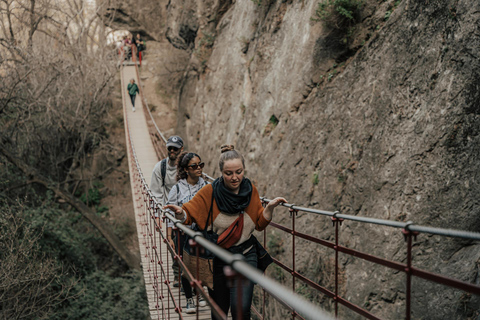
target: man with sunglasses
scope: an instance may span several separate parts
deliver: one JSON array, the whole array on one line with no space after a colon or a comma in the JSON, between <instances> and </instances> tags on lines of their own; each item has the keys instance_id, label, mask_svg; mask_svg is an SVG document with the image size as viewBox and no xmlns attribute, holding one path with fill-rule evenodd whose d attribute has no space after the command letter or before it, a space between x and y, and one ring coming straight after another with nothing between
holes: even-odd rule
<instances>
[{"instance_id":1,"label":"man with sunglasses","mask_svg":"<svg viewBox=\"0 0 480 320\"><path fill-rule=\"evenodd\" d=\"M171 189L177 182L176 176L177 172L176 162L177 158L182 152L184 143L181 137L175 135L168 138L166 145L168 153L168 157L158 162L154 167L151 179L150 187L152 194L163 206L167 203L169 193ZM178 266L174 262L173 269L176 279L178 276ZM172 240L171 227L167 232L167 238ZM160 226L160 218L156 217L157 226ZM178 287L178 282L173 285Z\"/></svg>"},{"instance_id":2,"label":"man with sunglasses","mask_svg":"<svg viewBox=\"0 0 480 320\"><path fill-rule=\"evenodd\" d=\"M168 157L158 162L155 166L153 170L150 187L154 197L163 205L167 202L169 193L173 185L177 184L176 176L177 172L176 161L178 156L183 150L183 139L180 137L176 135L169 137L166 144L168 152Z\"/></svg>"}]
</instances>

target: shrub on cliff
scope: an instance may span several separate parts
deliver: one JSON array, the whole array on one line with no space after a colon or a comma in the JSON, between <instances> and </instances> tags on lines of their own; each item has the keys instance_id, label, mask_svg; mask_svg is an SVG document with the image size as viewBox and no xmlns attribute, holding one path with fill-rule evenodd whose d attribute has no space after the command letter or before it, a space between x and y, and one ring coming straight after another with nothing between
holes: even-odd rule
<instances>
[{"instance_id":1,"label":"shrub on cliff","mask_svg":"<svg viewBox=\"0 0 480 320\"><path fill-rule=\"evenodd\" d=\"M316 11L316 18L325 22L327 26L336 29L348 32L351 27L356 23L361 9L363 4L363 0L324 0L318 4Z\"/></svg>"}]
</instances>

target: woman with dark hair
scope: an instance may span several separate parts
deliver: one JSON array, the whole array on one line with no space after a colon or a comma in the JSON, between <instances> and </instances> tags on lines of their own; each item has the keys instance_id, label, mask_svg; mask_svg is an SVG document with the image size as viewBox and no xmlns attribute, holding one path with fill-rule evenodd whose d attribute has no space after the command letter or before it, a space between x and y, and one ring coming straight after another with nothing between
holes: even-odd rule
<instances>
[{"instance_id":1,"label":"woman with dark hair","mask_svg":"<svg viewBox=\"0 0 480 320\"><path fill-rule=\"evenodd\" d=\"M192 199L199 190L208 183L202 178L202 171L204 164L198 154L190 152L183 152L177 159L177 184L174 185L169 192L167 204L178 206L181 206ZM196 309L191 286L189 280L183 277L182 276L181 280L185 295L187 299L186 313L195 313ZM169 221L167 224L167 239L172 247L179 242L174 240L169 236L173 233L168 229L173 227L173 223ZM180 252L184 246L185 236L180 231ZM206 303L200 295L199 298L199 306L205 306Z\"/></svg>"},{"instance_id":2,"label":"woman with dark hair","mask_svg":"<svg viewBox=\"0 0 480 320\"><path fill-rule=\"evenodd\" d=\"M225 145L220 148L222 153L219 161L219 165L222 176L206 187L201 189L192 200L182 206L170 205L164 206L175 213L176 218L187 224L196 223L202 228L207 225L207 219L211 206L213 218L213 225L208 225L219 237L217 244L235 254L241 254L245 257L245 261L253 267L257 267L257 241L253 234L254 230L264 230L271 221L274 208L281 204L288 202L283 198L279 197L269 202L267 206L263 209L257 188L244 176L245 166L243 156L235 150L232 145ZM242 306L237 306L237 290L235 286L229 288L223 269L226 263L215 257L213 265L213 299L227 315L231 305L233 320L238 319L238 311L241 307L242 319L250 319L250 310L253 293L253 285L250 281L244 280L242 286Z\"/></svg>"}]
</instances>

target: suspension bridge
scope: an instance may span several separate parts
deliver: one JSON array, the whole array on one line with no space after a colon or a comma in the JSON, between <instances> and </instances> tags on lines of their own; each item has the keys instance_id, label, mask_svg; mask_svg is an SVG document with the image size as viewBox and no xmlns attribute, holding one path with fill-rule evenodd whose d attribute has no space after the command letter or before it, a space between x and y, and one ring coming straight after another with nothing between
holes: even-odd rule
<instances>
[{"instance_id":1,"label":"suspension bridge","mask_svg":"<svg viewBox=\"0 0 480 320\"><path fill-rule=\"evenodd\" d=\"M412 255L412 249L415 236L422 234L461 238L476 241L480 240L480 233L420 226L410 222L402 222L355 216L286 204L282 205L290 211L291 225L287 226L271 222L269 227L289 234L292 238L292 247L285 250L291 250L292 260L290 264L274 259L274 263L292 276L292 286L288 288L262 274L257 270L183 226L167 213L161 209L162 205L153 198L149 188L151 174L156 163L167 156L165 144L166 140L153 119L142 91L138 65L135 61L135 52L132 63L121 63L120 69L124 118L130 177L144 279L147 293L151 319L211 319L211 312L218 319L229 319L209 297L195 278L194 271L185 269L180 257L166 241L165 222L161 227L156 224L154 217L158 216L174 221L177 229L183 231L194 238L199 245L206 248L231 265L233 279L245 278L255 282L262 292L262 297L252 305L252 314L261 319L269 319L265 305L267 295L284 306L293 319L330 319L339 318L339 308L345 308L358 315L358 318L381 319L363 305L358 305L341 296L339 287L340 279L339 253L352 256L393 270L404 274L404 283L405 297L403 314L390 317L410 319L412 311L412 279L417 278L440 284L463 291L469 294L480 295L480 286L476 283L470 283L423 270L414 266ZM393 261L374 255L349 248L339 242L342 222L353 222L392 228L402 233L405 239L405 256L401 261ZM296 258L295 243L300 240L328 248L334 251L334 288L327 288L301 274L296 268L295 262ZM200 294L205 295L208 307L197 307L196 314L187 314L183 311L187 302L179 289L172 285L175 281L171 266L172 262L172 254L178 259L183 271ZM329 218L334 227L334 240L327 240L303 233L295 228L295 220L299 212ZM311 302L294 292L297 284L301 283L311 289L316 290L333 301L333 309L331 313L325 311L315 301ZM132 111L131 104L126 87L130 79L135 79L140 89L140 94L136 101L136 112ZM263 237L263 244L267 243L265 231ZM269 199L262 198L263 203L268 203Z\"/></svg>"}]
</instances>

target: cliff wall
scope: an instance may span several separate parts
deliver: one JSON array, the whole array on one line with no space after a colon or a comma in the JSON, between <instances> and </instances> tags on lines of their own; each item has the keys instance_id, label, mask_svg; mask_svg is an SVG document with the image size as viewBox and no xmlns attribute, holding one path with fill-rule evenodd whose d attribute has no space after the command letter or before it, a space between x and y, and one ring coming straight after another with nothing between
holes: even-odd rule
<instances>
[{"instance_id":1,"label":"cliff wall","mask_svg":"<svg viewBox=\"0 0 480 320\"><path fill-rule=\"evenodd\" d=\"M172 45L189 54L184 56L185 70L178 93L177 132L186 138L188 149L199 153L207 162L206 171L219 176L217 162L220 144L231 143L246 156L247 174L267 197L282 195L295 204L356 215L401 221L408 221L431 226L476 231L480 229L479 177L480 127L480 2L464 0L398 1L364 1L353 28L347 35L317 19L318 0L258 0L224 1L172 0L164 4L165 36ZM403 319L405 298L404 275L341 254L343 280L342 295L353 302L366 307L377 316L392 319ZM478 283L480 248L477 243L422 235L417 239L414 251L414 265L432 271ZM478 316L479 299L432 283L414 279L413 317L428 319L461 319ZM397 261L405 261L405 244L400 230L346 222L341 231L341 242L349 247ZM330 288L332 252L299 242L298 270ZM303 214L297 218L297 225L303 232L328 239L333 239L330 219ZM291 238L277 234L274 239L284 247L277 253L288 261ZM283 224L290 224L289 212L278 210L274 219ZM272 303L268 313L273 320L278 312ZM342 309L342 317L353 318L350 312ZM331 303L324 299L323 306L329 308Z\"/></svg>"}]
</instances>

